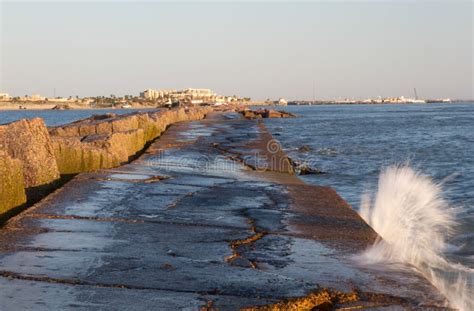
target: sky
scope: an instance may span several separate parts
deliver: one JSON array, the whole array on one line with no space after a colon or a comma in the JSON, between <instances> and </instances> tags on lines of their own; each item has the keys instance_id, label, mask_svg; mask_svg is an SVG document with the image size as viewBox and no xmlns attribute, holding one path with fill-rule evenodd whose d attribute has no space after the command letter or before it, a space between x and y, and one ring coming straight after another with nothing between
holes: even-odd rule
<instances>
[{"instance_id":1,"label":"sky","mask_svg":"<svg viewBox=\"0 0 474 311\"><path fill-rule=\"evenodd\" d=\"M170 2L150 1L79 1L34 2L0 0L1 20L0 91L19 96L35 94L63 96L134 95L147 88L161 89L210 88L221 94L245 96L255 99L277 98L298 99L363 98L382 96L413 96L415 87L422 98L448 98L473 99L473 1L307 1L303 2L283 1Z\"/></svg>"}]
</instances>

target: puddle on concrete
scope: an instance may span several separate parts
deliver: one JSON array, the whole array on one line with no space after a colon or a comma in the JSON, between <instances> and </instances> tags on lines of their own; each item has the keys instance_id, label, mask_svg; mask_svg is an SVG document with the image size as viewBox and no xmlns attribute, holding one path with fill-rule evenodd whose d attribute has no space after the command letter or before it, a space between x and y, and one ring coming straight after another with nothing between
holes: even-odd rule
<instances>
[{"instance_id":1,"label":"puddle on concrete","mask_svg":"<svg viewBox=\"0 0 474 311\"><path fill-rule=\"evenodd\" d=\"M102 265L101 258L102 253L88 252L54 251L18 251L11 255L6 255L0 259L0 265L3 271L13 271L19 274L47 276L51 278L75 278L86 275L89 269L96 269Z\"/></svg>"},{"instance_id":2,"label":"puddle on concrete","mask_svg":"<svg viewBox=\"0 0 474 311\"><path fill-rule=\"evenodd\" d=\"M85 217L91 216L102 217L111 217L119 211L126 209L126 207L120 204L121 201L132 194L134 184L129 182L117 181L101 181L97 183L97 188L84 199L79 201L69 203L64 206L64 215L73 215ZM54 210L50 212L54 213Z\"/></svg>"},{"instance_id":3,"label":"puddle on concrete","mask_svg":"<svg viewBox=\"0 0 474 311\"><path fill-rule=\"evenodd\" d=\"M209 137L213 135L215 133L216 129L207 126L202 124L196 123L192 124L189 124L188 129L180 132L179 131L177 141L186 142L192 141L196 140L201 137Z\"/></svg>"},{"instance_id":4,"label":"puddle on concrete","mask_svg":"<svg viewBox=\"0 0 474 311\"><path fill-rule=\"evenodd\" d=\"M247 168L240 163L229 159L227 157L220 155L212 155L204 156L198 152L181 152L178 150L165 150L161 155L149 157L144 163L147 167L151 168L158 174L175 176L190 173L196 173L201 175L201 180L210 175L221 176L224 178L244 178L249 179L248 175L246 174Z\"/></svg>"},{"instance_id":5,"label":"puddle on concrete","mask_svg":"<svg viewBox=\"0 0 474 311\"><path fill-rule=\"evenodd\" d=\"M108 176L110 177L108 178L123 180L145 180L150 178L154 176L147 175L131 174L113 174Z\"/></svg>"},{"instance_id":6,"label":"puddle on concrete","mask_svg":"<svg viewBox=\"0 0 474 311\"><path fill-rule=\"evenodd\" d=\"M148 183L158 182L160 181L169 178L169 176L155 175L130 174L113 174L102 180L109 181L121 181L132 182L139 183L137 182Z\"/></svg>"},{"instance_id":7,"label":"puddle on concrete","mask_svg":"<svg viewBox=\"0 0 474 311\"><path fill-rule=\"evenodd\" d=\"M5 279L0 277L1 301L2 310L17 310L32 311L65 310L121 310L133 305L135 310L155 310L160 306L166 306L166 309L173 310L187 310L185 311L197 310L205 303L199 294L191 293L150 290L139 289L135 290L129 289L125 290L121 288L108 288L93 286L80 286L40 282L32 282L27 280Z\"/></svg>"},{"instance_id":8,"label":"puddle on concrete","mask_svg":"<svg viewBox=\"0 0 474 311\"><path fill-rule=\"evenodd\" d=\"M35 235L33 239L21 244L22 246L38 248L64 250L99 251L103 250L107 246L115 242L110 236L114 224L108 223L99 223L87 220L73 219L39 219L42 228L46 228L56 230ZM65 229L68 232L60 232Z\"/></svg>"}]
</instances>

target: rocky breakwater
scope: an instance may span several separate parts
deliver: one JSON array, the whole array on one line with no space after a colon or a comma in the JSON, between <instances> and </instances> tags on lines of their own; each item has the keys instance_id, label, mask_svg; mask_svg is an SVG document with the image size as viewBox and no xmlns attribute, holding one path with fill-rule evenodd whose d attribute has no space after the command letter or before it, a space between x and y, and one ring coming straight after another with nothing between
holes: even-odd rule
<instances>
[{"instance_id":1,"label":"rocky breakwater","mask_svg":"<svg viewBox=\"0 0 474 311\"><path fill-rule=\"evenodd\" d=\"M29 120L21 120L0 126L0 169L1 173L0 178L0 216L8 212L13 208L22 206L28 200L33 201L38 199L42 193L50 191L59 179L60 175L54 154L50 137L47 129L42 119L36 118Z\"/></svg>"},{"instance_id":2,"label":"rocky breakwater","mask_svg":"<svg viewBox=\"0 0 474 311\"><path fill-rule=\"evenodd\" d=\"M60 127L47 128L42 119L22 120L0 126L0 219L5 219L29 203L36 201L58 186L61 182L61 178L80 173L115 167L128 162L151 142L162 134L173 123L203 119L212 109L208 107L200 108L184 108L144 113L135 113L119 116L112 114L100 115L81 120Z\"/></svg>"},{"instance_id":3,"label":"rocky breakwater","mask_svg":"<svg viewBox=\"0 0 474 311\"><path fill-rule=\"evenodd\" d=\"M297 116L293 114L285 111L274 110L270 109L263 109L253 110L245 109L239 111L245 118L250 119L274 118L286 118L295 117Z\"/></svg>"}]
</instances>

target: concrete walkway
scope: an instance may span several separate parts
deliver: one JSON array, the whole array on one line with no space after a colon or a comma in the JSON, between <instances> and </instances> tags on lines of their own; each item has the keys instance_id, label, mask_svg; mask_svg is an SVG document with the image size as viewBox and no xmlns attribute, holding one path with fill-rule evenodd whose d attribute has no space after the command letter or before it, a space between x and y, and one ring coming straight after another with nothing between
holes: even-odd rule
<instances>
[{"instance_id":1,"label":"concrete walkway","mask_svg":"<svg viewBox=\"0 0 474 311\"><path fill-rule=\"evenodd\" d=\"M426 281L415 274L385 273L358 268L350 258L374 240L375 234L332 189L306 185L293 175L277 142L273 140L259 121L241 119L238 114L215 114L204 121L175 124L137 160L118 169L79 175L64 187L9 222L0 232L0 310L92 310L192 310L217 308L227 310L277 303L285 298L303 297L329 287L331 293L356 293L357 299L333 301L331 307L434 307L444 301Z\"/></svg>"}]
</instances>

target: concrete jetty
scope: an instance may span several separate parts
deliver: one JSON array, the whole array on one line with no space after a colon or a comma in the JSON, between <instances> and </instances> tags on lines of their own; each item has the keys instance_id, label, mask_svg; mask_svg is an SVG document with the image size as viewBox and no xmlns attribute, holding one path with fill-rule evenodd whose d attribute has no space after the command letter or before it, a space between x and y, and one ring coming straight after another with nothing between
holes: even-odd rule
<instances>
[{"instance_id":1,"label":"concrete jetty","mask_svg":"<svg viewBox=\"0 0 474 311\"><path fill-rule=\"evenodd\" d=\"M262 121L254 118L247 119L235 112L208 112L205 119L196 118L192 121L175 123L146 149L135 161L115 168L101 168L81 173L46 198L10 220L0 231L0 301L2 310L239 310L329 310L339 308L394 308L441 309L445 301L427 281L413 273L372 271L357 266L350 258L375 240L376 234L333 189L305 184L296 176L280 145L267 131ZM79 139L75 144L86 143Z\"/></svg>"}]
</instances>

